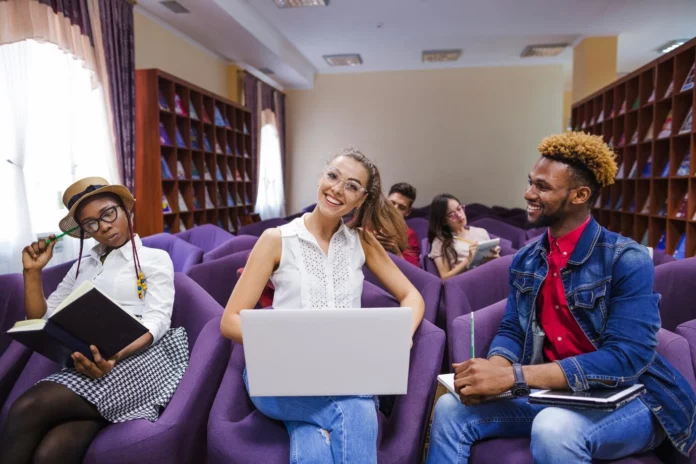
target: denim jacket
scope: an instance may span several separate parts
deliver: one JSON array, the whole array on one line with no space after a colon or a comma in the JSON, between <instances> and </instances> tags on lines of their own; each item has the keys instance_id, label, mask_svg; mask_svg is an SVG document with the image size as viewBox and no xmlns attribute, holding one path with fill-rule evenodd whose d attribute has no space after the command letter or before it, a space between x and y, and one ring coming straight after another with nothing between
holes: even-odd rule
<instances>
[{"instance_id":1,"label":"denim jacket","mask_svg":"<svg viewBox=\"0 0 696 464\"><path fill-rule=\"evenodd\" d=\"M661 325L659 310L660 295L653 291L654 266L645 248L634 241L606 230L591 218L561 275L569 310L597 351L556 361L563 370L570 388L574 391L581 391L596 387L625 387L637 383L644 384L647 391L641 398L659 421L676 449L687 456L696 441L696 396L684 377L656 352L657 333ZM505 314L488 355L498 355L514 363L531 364L533 351L533 316L536 312L536 297L548 271L547 251L549 246L547 233L540 240L524 247L516 254L511 265L509 282L510 288Z\"/></svg>"}]
</instances>

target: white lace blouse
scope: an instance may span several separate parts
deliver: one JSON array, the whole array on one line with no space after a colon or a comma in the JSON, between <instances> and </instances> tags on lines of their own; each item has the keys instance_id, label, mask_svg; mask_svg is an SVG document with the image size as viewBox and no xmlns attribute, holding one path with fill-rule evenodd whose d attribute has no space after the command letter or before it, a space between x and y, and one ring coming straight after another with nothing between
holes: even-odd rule
<instances>
[{"instance_id":1,"label":"white lace blouse","mask_svg":"<svg viewBox=\"0 0 696 464\"><path fill-rule=\"evenodd\" d=\"M279 267L270 278L275 288L273 306L276 309L356 308L361 306L361 297L364 278L362 268L365 262L365 257L357 230L350 229L342 223L331 239L327 255L323 252L314 236L307 229L304 222L306 214L279 228L282 238L282 249Z\"/></svg>"}]
</instances>

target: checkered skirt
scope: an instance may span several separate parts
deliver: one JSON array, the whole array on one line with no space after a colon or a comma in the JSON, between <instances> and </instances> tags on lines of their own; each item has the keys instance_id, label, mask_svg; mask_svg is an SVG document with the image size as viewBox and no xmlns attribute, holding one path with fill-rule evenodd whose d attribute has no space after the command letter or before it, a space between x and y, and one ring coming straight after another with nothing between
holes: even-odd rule
<instances>
[{"instance_id":1,"label":"checkered skirt","mask_svg":"<svg viewBox=\"0 0 696 464\"><path fill-rule=\"evenodd\" d=\"M113 423L123 422L136 419L146 419L154 423L173 396L188 365L189 356L187 335L184 328L180 327L169 330L158 343L141 352L116 363L112 371L99 379L93 379L78 372L72 368L66 368L42 380L62 384L94 405L104 418Z\"/></svg>"}]
</instances>

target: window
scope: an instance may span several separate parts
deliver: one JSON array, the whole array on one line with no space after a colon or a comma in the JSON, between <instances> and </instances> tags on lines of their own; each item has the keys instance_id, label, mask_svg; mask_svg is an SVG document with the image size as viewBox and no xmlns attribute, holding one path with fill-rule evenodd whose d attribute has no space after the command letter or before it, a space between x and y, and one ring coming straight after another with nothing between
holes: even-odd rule
<instances>
[{"instance_id":1,"label":"window","mask_svg":"<svg viewBox=\"0 0 696 464\"><path fill-rule=\"evenodd\" d=\"M279 135L275 120L275 114L267 109L262 112L262 125L260 133L259 164L259 181L258 192L255 210L263 220L285 216L285 203L283 179L282 160Z\"/></svg>"},{"instance_id":2,"label":"window","mask_svg":"<svg viewBox=\"0 0 696 464\"><path fill-rule=\"evenodd\" d=\"M58 221L67 213L61 201L64 189L77 179L89 176L101 176L112 182L118 182L118 170L108 122L102 87L95 82L93 73L84 67L84 63L65 53L55 45L29 40L0 46L0 177L0 210L4 225L0 227L0 273L21 271L21 249L39 237L58 232ZM77 240L66 238L55 251L51 265L75 259L80 245ZM85 242L85 247L93 245Z\"/></svg>"}]
</instances>

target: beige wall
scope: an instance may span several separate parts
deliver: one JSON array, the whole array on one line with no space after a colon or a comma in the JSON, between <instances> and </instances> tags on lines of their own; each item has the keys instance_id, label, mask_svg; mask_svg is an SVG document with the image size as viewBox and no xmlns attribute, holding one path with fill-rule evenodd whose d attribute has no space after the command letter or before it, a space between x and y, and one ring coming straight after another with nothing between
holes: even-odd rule
<instances>
[{"instance_id":1,"label":"beige wall","mask_svg":"<svg viewBox=\"0 0 696 464\"><path fill-rule=\"evenodd\" d=\"M484 68L329 75L318 75L313 90L287 92L288 210L294 212L316 200L316 180L322 167L334 152L345 146L354 145L375 161L381 171L385 190L396 181L412 182L418 189L417 207L429 203L436 194L446 192L459 196L461 201L512 206L524 206L523 196L529 170L538 157L537 146L543 137L561 131L564 85L562 65L531 67Z\"/></svg>"},{"instance_id":2,"label":"beige wall","mask_svg":"<svg viewBox=\"0 0 696 464\"><path fill-rule=\"evenodd\" d=\"M203 50L149 18L136 11L135 16L135 53L136 69L157 68L221 96L228 97L228 63Z\"/></svg>"}]
</instances>

